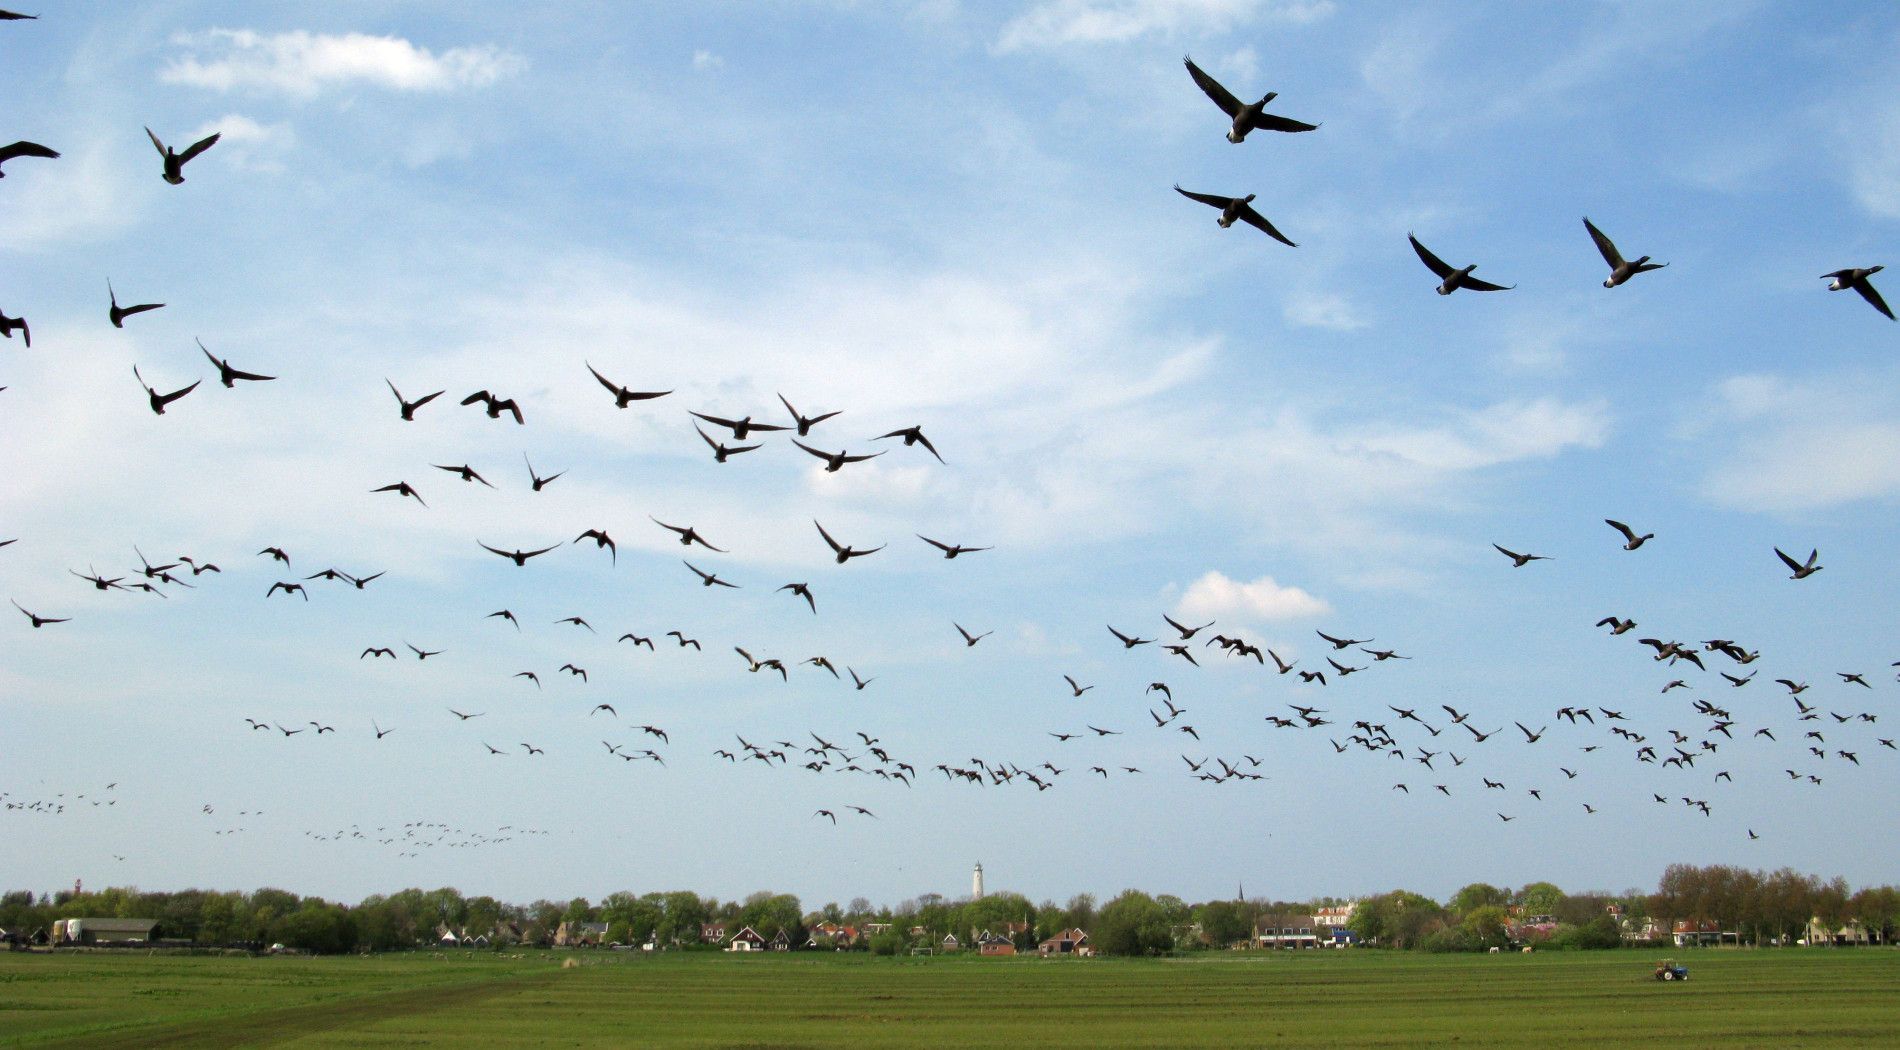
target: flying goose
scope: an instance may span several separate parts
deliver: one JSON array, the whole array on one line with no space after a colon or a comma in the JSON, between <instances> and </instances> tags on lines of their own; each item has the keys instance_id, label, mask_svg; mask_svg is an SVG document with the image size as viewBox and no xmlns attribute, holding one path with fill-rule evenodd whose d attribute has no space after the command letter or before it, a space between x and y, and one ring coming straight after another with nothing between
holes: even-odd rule
<instances>
[{"instance_id":1,"label":"flying goose","mask_svg":"<svg viewBox=\"0 0 1900 1050\"><path fill-rule=\"evenodd\" d=\"M1251 205L1256 195L1249 194L1243 198L1236 198L1184 190L1177 183L1174 187L1175 191L1188 198L1218 209L1221 213L1215 222L1223 229L1231 227L1235 221L1242 221L1260 230L1276 240L1290 247L1297 247L1296 243L1291 241Z\"/></svg>"},{"instance_id":2,"label":"flying goose","mask_svg":"<svg viewBox=\"0 0 1900 1050\"><path fill-rule=\"evenodd\" d=\"M181 154L163 144L150 129L146 127L147 135L163 159L163 180L173 185L182 184L185 180L182 174L183 165L208 149L219 140L221 133L215 133L193 144Z\"/></svg>"},{"instance_id":3,"label":"flying goose","mask_svg":"<svg viewBox=\"0 0 1900 1050\"><path fill-rule=\"evenodd\" d=\"M1822 275L1822 279L1831 279L1828 289L1834 291L1851 289L1857 292L1870 304L1890 320L1895 319L1895 315L1868 280L1873 274L1882 270L1885 266L1877 265L1869 268L1848 268Z\"/></svg>"},{"instance_id":4,"label":"flying goose","mask_svg":"<svg viewBox=\"0 0 1900 1050\"><path fill-rule=\"evenodd\" d=\"M1476 291L1496 291L1509 290L1516 287L1495 285L1471 276L1477 264L1471 264L1461 268L1453 268L1435 255L1419 242L1415 236L1408 234L1408 239L1420 259L1442 282L1435 290L1442 296L1449 295L1456 290L1465 289Z\"/></svg>"},{"instance_id":5,"label":"flying goose","mask_svg":"<svg viewBox=\"0 0 1900 1050\"><path fill-rule=\"evenodd\" d=\"M1669 264L1663 263L1649 263L1650 256L1643 256L1633 261L1626 261L1618 251L1616 246L1585 216L1582 221L1605 262L1611 267L1611 274L1603 283L1604 288L1615 288L1637 274L1663 268Z\"/></svg>"},{"instance_id":6,"label":"flying goose","mask_svg":"<svg viewBox=\"0 0 1900 1050\"><path fill-rule=\"evenodd\" d=\"M1184 63L1194 82L1233 121L1226 137L1232 143L1240 144L1251 131L1260 130L1294 133L1314 130L1319 126L1264 112L1265 106L1278 96L1276 92L1269 92L1256 103L1242 104L1233 94L1198 67L1191 58L1184 56Z\"/></svg>"}]
</instances>

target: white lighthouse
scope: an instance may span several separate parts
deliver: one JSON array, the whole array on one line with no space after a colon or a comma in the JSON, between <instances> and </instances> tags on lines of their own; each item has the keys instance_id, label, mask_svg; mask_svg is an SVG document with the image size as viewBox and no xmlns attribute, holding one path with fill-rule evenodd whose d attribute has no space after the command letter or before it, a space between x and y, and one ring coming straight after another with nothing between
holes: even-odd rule
<instances>
[{"instance_id":1,"label":"white lighthouse","mask_svg":"<svg viewBox=\"0 0 1900 1050\"><path fill-rule=\"evenodd\" d=\"M977 863L974 868L972 879L972 898L977 899L983 899L984 893L983 870L981 864Z\"/></svg>"}]
</instances>

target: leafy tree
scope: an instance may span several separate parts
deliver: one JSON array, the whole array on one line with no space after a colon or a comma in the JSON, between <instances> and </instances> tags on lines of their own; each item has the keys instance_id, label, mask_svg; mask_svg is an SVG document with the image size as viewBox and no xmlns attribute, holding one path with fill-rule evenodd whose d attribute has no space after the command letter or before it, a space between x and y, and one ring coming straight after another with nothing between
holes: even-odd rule
<instances>
[{"instance_id":1,"label":"leafy tree","mask_svg":"<svg viewBox=\"0 0 1900 1050\"><path fill-rule=\"evenodd\" d=\"M1212 901L1201 905L1192 912L1192 919L1201 925L1203 937L1213 946L1222 947L1249 938L1253 924L1243 916L1241 906L1231 901Z\"/></svg>"},{"instance_id":2,"label":"leafy tree","mask_svg":"<svg viewBox=\"0 0 1900 1050\"><path fill-rule=\"evenodd\" d=\"M1153 898L1137 890L1127 890L1107 903L1095 917L1095 929L1090 931L1090 942L1096 950L1111 955L1151 955L1165 953L1173 948L1173 939L1166 909Z\"/></svg>"},{"instance_id":3,"label":"leafy tree","mask_svg":"<svg viewBox=\"0 0 1900 1050\"><path fill-rule=\"evenodd\" d=\"M1534 882L1523 887L1517 894L1515 903L1520 907L1526 917L1536 915L1555 915L1561 906L1565 898L1564 892L1552 882Z\"/></svg>"},{"instance_id":4,"label":"leafy tree","mask_svg":"<svg viewBox=\"0 0 1900 1050\"><path fill-rule=\"evenodd\" d=\"M1456 892L1447 904L1447 910L1456 915L1464 915L1479 907L1507 905L1511 903L1509 891L1487 883L1476 882L1467 885Z\"/></svg>"}]
</instances>

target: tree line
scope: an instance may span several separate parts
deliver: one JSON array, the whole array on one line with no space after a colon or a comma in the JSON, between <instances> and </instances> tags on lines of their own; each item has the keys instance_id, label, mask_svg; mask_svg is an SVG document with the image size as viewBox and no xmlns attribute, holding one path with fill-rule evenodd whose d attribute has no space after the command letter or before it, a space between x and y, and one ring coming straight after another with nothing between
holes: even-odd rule
<instances>
[{"instance_id":1,"label":"tree line","mask_svg":"<svg viewBox=\"0 0 1900 1050\"><path fill-rule=\"evenodd\" d=\"M374 895L352 905L280 890L147 892L118 888L50 896L17 889L0 896L0 929L29 933L70 917L153 919L163 940L209 945L275 943L318 953L400 950L435 944L440 930L494 935L528 944L550 944L563 923L605 923L607 942L699 947L704 924L719 924L729 935L748 925L769 939L781 929L798 946L823 922L852 927L864 934L851 946L887 954L989 931L1024 950L1069 928L1086 931L1096 952L1119 955L1146 955L1224 948L1248 942L1261 926L1280 926L1346 900L1333 898L1295 902L1255 899L1193 902L1129 889L1099 906L1091 894L1037 904L1010 891L957 901L933 893L881 908L863 898L806 911L796 895L761 892L725 902L688 891L610 894L596 903L584 898L515 904L443 888ZM1785 869L1770 873L1731 867L1676 864L1666 868L1655 891L1567 893L1551 882L1535 882L1515 889L1478 882L1464 886L1443 902L1401 889L1357 899L1348 927L1363 945L1432 951L1485 950L1528 935L1555 948L1618 947L1649 918L1665 933L1676 920L1713 922L1751 944L1792 944L1814 918L1831 930L1857 923L1883 944L1900 928L1900 890L1884 884L1851 891L1842 878L1827 880Z\"/></svg>"}]
</instances>

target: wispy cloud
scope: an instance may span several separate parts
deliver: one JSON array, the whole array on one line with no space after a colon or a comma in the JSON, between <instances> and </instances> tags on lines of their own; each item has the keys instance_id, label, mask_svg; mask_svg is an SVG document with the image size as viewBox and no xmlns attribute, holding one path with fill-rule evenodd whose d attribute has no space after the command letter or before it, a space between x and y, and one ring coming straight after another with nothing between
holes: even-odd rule
<instances>
[{"instance_id":1,"label":"wispy cloud","mask_svg":"<svg viewBox=\"0 0 1900 1050\"><path fill-rule=\"evenodd\" d=\"M1900 414L1891 398L1870 391L1891 390L1891 378L1853 377L1809 384L1763 374L1728 378L1716 390L1716 406L1698 430L1734 436L1735 441L1703 479L1702 494L1717 505L1757 511L1786 512L1816 510L1862 500L1900 497Z\"/></svg>"},{"instance_id":2,"label":"wispy cloud","mask_svg":"<svg viewBox=\"0 0 1900 1050\"><path fill-rule=\"evenodd\" d=\"M1298 24L1316 21L1331 15L1335 6L1328 0L1271 3L1264 0L1047 0L1009 22L1002 30L993 48L999 52L1125 42L1151 35L1220 33L1247 21L1268 20Z\"/></svg>"},{"instance_id":3,"label":"wispy cloud","mask_svg":"<svg viewBox=\"0 0 1900 1050\"><path fill-rule=\"evenodd\" d=\"M296 138L293 129L286 123L262 123L240 114L228 114L206 123L181 138L185 142L195 142L214 133L219 134L220 159L242 169L270 173L284 171L283 155L295 146Z\"/></svg>"},{"instance_id":4,"label":"wispy cloud","mask_svg":"<svg viewBox=\"0 0 1900 1050\"><path fill-rule=\"evenodd\" d=\"M189 52L169 62L159 73L160 81L225 91L255 89L308 98L327 88L363 85L402 91L442 92L460 88L482 87L524 70L524 58L492 45L452 48L437 54L400 37L352 33L337 35L295 31L265 35L251 30L214 29L175 35L171 41Z\"/></svg>"},{"instance_id":5,"label":"wispy cloud","mask_svg":"<svg viewBox=\"0 0 1900 1050\"><path fill-rule=\"evenodd\" d=\"M725 64L724 58L706 49L699 49L694 51L691 60L692 67L696 70L705 71L721 69Z\"/></svg>"},{"instance_id":6,"label":"wispy cloud","mask_svg":"<svg viewBox=\"0 0 1900 1050\"><path fill-rule=\"evenodd\" d=\"M1353 331L1365 328L1370 324L1353 304L1341 294L1327 292L1295 292L1288 293L1282 314L1290 324L1336 331Z\"/></svg>"}]
</instances>

